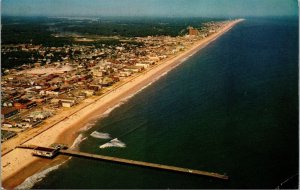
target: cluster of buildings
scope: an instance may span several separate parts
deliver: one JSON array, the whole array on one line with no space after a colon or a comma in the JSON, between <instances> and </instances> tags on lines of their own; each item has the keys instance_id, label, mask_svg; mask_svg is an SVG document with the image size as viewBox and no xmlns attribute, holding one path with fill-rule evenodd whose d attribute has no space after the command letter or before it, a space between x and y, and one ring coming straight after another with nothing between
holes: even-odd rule
<instances>
[{"instance_id":1,"label":"cluster of buildings","mask_svg":"<svg viewBox=\"0 0 300 190\"><path fill-rule=\"evenodd\" d=\"M102 94L103 90L111 86L115 83L149 68L154 65L188 48L198 40L218 31L227 22L214 22L207 25L199 30L192 28L188 28L189 35L175 37L163 36L138 37L131 39L144 45L138 45L131 43L121 42L116 45L104 45L100 47L81 45L58 47L51 47L35 46L28 44L23 44L12 47L2 48L2 53L6 53L10 51L18 51L35 52L39 54L38 58L34 58L36 62L32 64L25 63L19 67L5 70L1 82L2 87L1 112L1 126L3 130L8 130L15 128L19 128L23 130L38 126L46 119L58 113L63 110L72 107L88 97ZM60 59L53 59L56 55L61 55Z\"/></svg>"}]
</instances>

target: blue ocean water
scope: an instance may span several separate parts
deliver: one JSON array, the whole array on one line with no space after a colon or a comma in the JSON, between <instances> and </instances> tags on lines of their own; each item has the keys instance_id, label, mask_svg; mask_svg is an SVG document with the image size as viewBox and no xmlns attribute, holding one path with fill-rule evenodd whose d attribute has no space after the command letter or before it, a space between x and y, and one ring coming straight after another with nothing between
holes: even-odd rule
<instances>
[{"instance_id":1,"label":"blue ocean water","mask_svg":"<svg viewBox=\"0 0 300 190\"><path fill-rule=\"evenodd\" d=\"M226 173L230 178L229 182L203 177L110 163L77 158L73 158L57 170L50 172L46 178L32 188L275 188L282 182L298 173L298 38L298 20L287 18L270 18L268 19L249 19L237 25L217 40L210 44L178 67L110 113L108 117L99 120L94 127L82 134L88 138L80 144L80 151L93 153L203 170L221 173ZM109 134L113 138L117 138L127 146L123 148L115 147L100 149L99 147L110 140L95 138L89 135L95 131ZM297 181L294 177L289 187L296 187Z\"/></svg>"}]
</instances>

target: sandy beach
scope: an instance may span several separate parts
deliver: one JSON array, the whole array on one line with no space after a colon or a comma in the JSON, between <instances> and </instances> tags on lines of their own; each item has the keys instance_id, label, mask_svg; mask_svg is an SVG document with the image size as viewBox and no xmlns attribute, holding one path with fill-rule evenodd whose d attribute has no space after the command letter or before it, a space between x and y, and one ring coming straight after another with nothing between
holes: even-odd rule
<instances>
[{"instance_id":1,"label":"sandy beach","mask_svg":"<svg viewBox=\"0 0 300 190\"><path fill-rule=\"evenodd\" d=\"M48 146L54 143L64 143L70 146L72 145L82 129L92 120L98 119L109 112L113 107L118 105L127 98L136 93L144 87L155 81L161 76L183 62L188 57L192 55L208 44L213 41L232 28L236 24L242 21L241 19L230 22L218 32L211 35L197 42L187 50L179 54L172 58L170 58L148 70L125 80L121 83L115 85L105 93L99 97L93 97L85 100L80 104L53 117L48 119L41 128L33 130L31 135L17 137L6 142L2 146L2 185L4 188L11 189L23 182L26 178L51 166L60 163L67 158L60 156L52 160L38 158L31 155L32 150L27 150L15 148L17 145L24 144L30 144L42 146Z\"/></svg>"}]
</instances>

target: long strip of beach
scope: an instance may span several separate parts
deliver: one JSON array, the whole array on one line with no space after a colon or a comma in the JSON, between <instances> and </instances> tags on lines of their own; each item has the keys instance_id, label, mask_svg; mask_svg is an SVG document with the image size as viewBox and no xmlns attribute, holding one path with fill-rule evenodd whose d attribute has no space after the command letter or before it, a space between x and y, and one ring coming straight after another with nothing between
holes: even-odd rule
<instances>
[{"instance_id":1,"label":"long strip of beach","mask_svg":"<svg viewBox=\"0 0 300 190\"><path fill-rule=\"evenodd\" d=\"M16 137L20 139L12 139L10 140L2 146L2 160L1 164L2 170L2 186L8 189L14 188L21 183L28 177L49 167L49 166L60 163L67 158L57 158L53 160L48 160L31 156L31 150L27 150L15 148L17 146L21 144L25 145L28 144L43 146L47 147L54 143L63 143L71 146L80 133L80 131L87 123L104 115L112 108L117 105L143 88L156 80L165 73L169 71L181 63L187 58L208 44L213 41L232 28L233 26L242 21L242 19L229 22L218 32L211 35L203 39L196 43L190 48L174 57L163 62L146 71L127 79L123 82L116 85L99 97L94 97L87 99L82 103L67 111L48 119L44 125L40 128L33 131L31 135Z\"/></svg>"}]
</instances>

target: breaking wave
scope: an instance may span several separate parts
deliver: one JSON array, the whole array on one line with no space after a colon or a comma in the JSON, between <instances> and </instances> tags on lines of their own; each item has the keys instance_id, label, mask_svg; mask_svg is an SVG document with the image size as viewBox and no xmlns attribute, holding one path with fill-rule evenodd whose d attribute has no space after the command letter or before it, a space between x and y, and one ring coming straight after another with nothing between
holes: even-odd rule
<instances>
[{"instance_id":1,"label":"breaking wave","mask_svg":"<svg viewBox=\"0 0 300 190\"><path fill-rule=\"evenodd\" d=\"M95 122L91 123L88 123L83 127L79 130L79 132L83 132L88 130L94 126L95 124Z\"/></svg>"},{"instance_id":2,"label":"breaking wave","mask_svg":"<svg viewBox=\"0 0 300 190\"><path fill-rule=\"evenodd\" d=\"M154 83L159 77L155 79L153 79L155 80L151 82L144 86L140 89L134 93L130 95L129 95L121 101L124 102L125 102L129 99L141 92L148 87Z\"/></svg>"},{"instance_id":3,"label":"breaking wave","mask_svg":"<svg viewBox=\"0 0 300 190\"><path fill-rule=\"evenodd\" d=\"M125 148L126 146L126 144L122 142L116 138L112 140L111 141L100 146L98 147L102 149L106 148L113 147Z\"/></svg>"},{"instance_id":4,"label":"breaking wave","mask_svg":"<svg viewBox=\"0 0 300 190\"><path fill-rule=\"evenodd\" d=\"M93 132L89 135L95 138L104 139L111 139L110 134L106 133L103 133L96 131Z\"/></svg>"},{"instance_id":5,"label":"breaking wave","mask_svg":"<svg viewBox=\"0 0 300 190\"><path fill-rule=\"evenodd\" d=\"M107 117L115 108L119 107L126 102L122 100L123 101L119 101L121 102L117 104L116 105L109 108L102 114L101 113L101 117Z\"/></svg>"},{"instance_id":6,"label":"breaking wave","mask_svg":"<svg viewBox=\"0 0 300 190\"><path fill-rule=\"evenodd\" d=\"M87 137L83 137L82 133L81 135L80 133L73 143L70 148L70 149L74 149L78 148L78 145L82 142L87 139Z\"/></svg>"},{"instance_id":7,"label":"breaking wave","mask_svg":"<svg viewBox=\"0 0 300 190\"><path fill-rule=\"evenodd\" d=\"M29 177L22 183L15 188L16 189L24 190L25 189L31 189L34 185L42 180L51 172L58 169L59 167L67 161L69 160L67 160L63 162L62 163L57 165L44 170Z\"/></svg>"},{"instance_id":8,"label":"breaking wave","mask_svg":"<svg viewBox=\"0 0 300 190\"><path fill-rule=\"evenodd\" d=\"M110 113L115 109L119 107L128 101L128 100L142 91L153 83L159 78L161 77L157 77L153 82L151 82L148 84L144 86L140 89L134 93L129 95L122 99L119 103L114 106L111 107L106 110L103 114L99 115L100 118L101 116L101 118L109 116Z\"/></svg>"}]
</instances>

